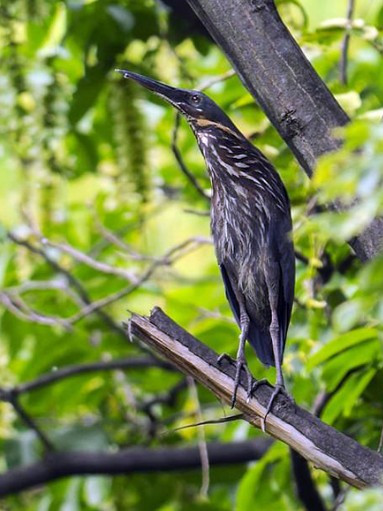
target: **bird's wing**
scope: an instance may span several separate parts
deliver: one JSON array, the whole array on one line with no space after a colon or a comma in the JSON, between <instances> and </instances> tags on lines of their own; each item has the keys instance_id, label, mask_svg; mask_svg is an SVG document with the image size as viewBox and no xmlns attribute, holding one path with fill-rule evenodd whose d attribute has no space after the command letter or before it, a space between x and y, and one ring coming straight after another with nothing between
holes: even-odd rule
<instances>
[{"instance_id":1,"label":"bird's wing","mask_svg":"<svg viewBox=\"0 0 383 511\"><path fill-rule=\"evenodd\" d=\"M256 352L257 356L262 363L267 366L275 365L271 339L269 331L261 328L254 319L253 314L248 310L250 322L248 336L248 341ZM236 295L239 291L235 287L237 281L233 272L222 263L219 264L225 288L225 293L237 323L240 327L240 307Z\"/></svg>"},{"instance_id":2,"label":"bird's wing","mask_svg":"<svg viewBox=\"0 0 383 511\"><path fill-rule=\"evenodd\" d=\"M280 271L278 310L278 316L280 332L280 351L282 356L284 350L288 328L290 320L294 297L295 277L295 258L293 244L291 238L291 225L289 217L279 221L271 230L273 233L273 251L278 262Z\"/></svg>"},{"instance_id":3,"label":"bird's wing","mask_svg":"<svg viewBox=\"0 0 383 511\"><path fill-rule=\"evenodd\" d=\"M219 265L221 273L225 288L225 294L235 318L239 326L240 320L240 309L239 304L237 299L227 270L224 264L222 263Z\"/></svg>"}]
</instances>

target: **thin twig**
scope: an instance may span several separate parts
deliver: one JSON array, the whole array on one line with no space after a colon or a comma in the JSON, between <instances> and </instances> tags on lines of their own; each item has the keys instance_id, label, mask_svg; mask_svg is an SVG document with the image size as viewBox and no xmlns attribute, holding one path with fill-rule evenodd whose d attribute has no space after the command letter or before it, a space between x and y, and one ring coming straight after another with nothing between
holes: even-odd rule
<instances>
[{"instance_id":1,"label":"thin twig","mask_svg":"<svg viewBox=\"0 0 383 511\"><path fill-rule=\"evenodd\" d=\"M78 305L83 305L82 301L79 297L72 289L68 287L66 280L59 277L54 279L49 280L35 281L32 280L23 282L19 285L15 286L7 287L5 291L6 291L8 295L18 295L38 290L40 291L57 290L62 291L66 294Z\"/></svg>"},{"instance_id":2,"label":"thin twig","mask_svg":"<svg viewBox=\"0 0 383 511\"><path fill-rule=\"evenodd\" d=\"M354 12L355 4L355 0L348 0L347 17L347 21L345 31L341 46L340 72L340 80L343 85L347 85L348 79L347 74L347 70L348 52L351 33L352 24L352 20Z\"/></svg>"},{"instance_id":3,"label":"thin twig","mask_svg":"<svg viewBox=\"0 0 383 511\"><path fill-rule=\"evenodd\" d=\"M171 264L177 259L193 251L202 245L207 244L213 244L212 238L208 237L199 236L191 237L168 250L159 260L166 261L170 261Z\"/></svg>"},{"instance_id":4,"label":"thin twig","mask_svg":"<svg viewBox=\"0 0 383 511\"><path fill-rule=\"evenodd\" d=\"M133 283L137 282L138 278L135 274L129 271L122 268L115 267L103 262L98 261L86 254L68 244L64 243L59 243L51 241L44 237L40 239L42 244L50 247L55 248L62 252L66 253L79 262L83 263L92 268L98 271L103 273L115 275L129 281Z\"/></svg>"},{"instance_id":5,"label":"thin twig","mask_svg":"<svg viewBox=\"0 0 383 511\"><path fill-rule=\"evenodd\" d=\"M9 231L8 237L15 243L26 248L30 251L39 255L56 271L64 275L68 281L77 291L82 301L82 308L70 317L64 319L58 318L48 318L43 315L29 313L12 303L8 295L4 293L3 300L14 314L32 322L36 316L36 321L45 324L59 324L68 328L76 322L93 313L98 313L101 318L125 337L124 331L114 320L101 309L127 296L136 290L149 279L160 266L168 266L203 245L212 243L211 238L194 236L172 247L160 257L152 259L152 264L145 270L141 276L131 274L122 269L114 268L97 261L67 244L59 244L46 240L45 244L65 251L73 256L77 260L88 263L102 272L111 273L121 276L124 274L126 278L130 277L133 283L110 295L95 301L91 301L86 291L80 282L67 270L54 260L41 248L35 246L28 241L19 238ZM26 303L23 308L26 309Z\"/></svg>"},{"instance_id":6,"label":"thin twig","mask_svg":"<svg viewBox=\"0 0 383 511\"><path fill-rule=\"evenodd\" d=\"M217 311L213 311L200 307L197 308L200 314L200 316L197 320L209 318L213 319L217 319L231 324L236 324L236 323L235 319L231 316L227 316Z\"/></svg>"},{"instance_id":7,"label":"thin twig","mask_svg":"<svg viewBox=\"0 0 383 511\"><path fill-rule=\"evenodd\" d=\"M383 445L383 426L381 430L379 442L377 450L378 453L381 453Z\"/></svg>"},{"instance_id":8,"label":"thin twig","mask_svg":"<svg viewBox=\"0 0 383 511\"><path fill-rule=\"evenodd\" d=\"M123 227L113 232L121 240L121 237L139 227L142 231L143 226L143 222L145 223L149 220L157 216L160 211L161 213L166 206L165 204L160 204L162 205L151 208L151 210L145 213L145 217L144 219L140 217L138 221L130 222ZM102 251L110 246L110 241L103 237L95 243L87 253L90 256L94 258L99 255ZM96 228L101 221L97 218L97 214L98 213L94 212L94 216L96 220Z\"/></svg>"},{"instance_id":9,"label":"thin twig","mask_svg":"<svg viewBox=\"0 0 383 511\"><path fill-rule=\"evenodd\" d=\"M186 213L198 216L208 217L210 216L210 212L208 211L204 211L187 208L186 207L183 211Z\"/></svg>"},{"instance_id":10,"label":"thin twig","mask_svg":"<svg viewBox=\"0 0 383 511\"><path fill-rule=\"evenodd\" d=\"M338 511L343 504L348 493L350 489L351 488L347 487L341 492L339 494L335 500L335 501L332 508L331 507L331 511Z\"/></svg>"},{"instance_id":11,"label":"thin twig","mask_svg":"<svg viewBox=\"0 0 383 511\"><path fill-rule=\"evenodd\" d=\"M123 288L116 292L103 298L88 304L68 319L68 320L72 325L87 316L123 298L132 293L136 290L144 283L150 278L159 265L160 264L156 262L151 265L145 273L133 284Z\"/></svg>"},{"instance_id":12,"label":"thin twig","mask_svg":"<svg viewBox=\"0 0 383 511\"><path fill-rule=\"evenodd\" d=\"M154 258L151 256L147 256L139 253L134 250L130 245L125 242L115 233L108 229L99 221L97 221L97 228L104 238L110 243L111 243L125 252L131 259L139 261L152 261Z\"/></svg>"},{"instance_id":13,"label":"thin twig","mask_svg":"<svg viewBox=\"0 0 383 511\"><path fill-rule=\"evenodd\" d=\"M55 271L65 277L70 285L75 289L83 302L88 305L92 303L86 290L82 284L73 274L50 257L45 251L40 248L35 246L26 240L18 238L14 233L8 231L7 235L9 239L18 245L22 246L31 252L37 254L44 259L49 266ZM113 318L103 311L96 307L95 311L101 320L114 331L116 332L125 339L126 335L123 329L113 319Z\"/></svg>"},{"instance_id":14,"label":"thin twig","mask_svg":"<svg viewBox=\"0 0 383 511\"><path fill-rule=\"evenodd\" d=\"M39 389L43 387L57 382L67 378L91 372L104 371L121 370L154 367L159 367L171 371L175 370L172 365L159 359L148 357L140 357L132 358L117 359L108 361L102 361L84 364L79 364L67 366L57 370L44 374L32 381L18 385L12 391L18 395Z\"/></svg>"},{"instance_id":15,"label":"thin twig","mask_svg":"<svg viewBox=\"0 0 383 511\"><path fill-rule=\"evenodd\" d=\"M26 425L34 431L44 445L46 449L50 451L54 449L53 444L40 428L35 421L25 410L20 404L19 399L20 395L37 390L71 377L98 371L120 371L128 369L135 369L153 367L158 367L170 371L175 371L175 369L171 364L153 357L137 357L133 358L120 359L68 366L61 369L44 374L34 380L19 385L11 388L0 388L0 401L9 402Z\"/></svg>"},{"instance_id":16,"label":"thin twig","mask_svg":"<svg viewBox=\"0 0 383 511\"><path fill-rule=\"evenodd\" d=\"M197 87L197 90L202 91L203 91L209 88L218 83L220 83L236 75L236 74L235 70L231 69L219 76L214 77L203 82Z\"/></svg>"},{"instance_id":17,"label":"thin twig","mask_svg":"<svg viewBox=\"0 0 383 511\"><path fill-rule=\"evenodd\" d=\"M148 431L150 438L156 438L158 431L158 427L160 423L159 418L157 414L155 409L156 405L166 405L170 407L174 407L176 403L179 393L183 391L187 387L187 383L186 378L183 378L173 386L167 391L159 394L150 399L145 401L139 405L139 409L146 414L150 421L150 425Z\"/></svg>"},{"instance_id":18,"label":"thin twig","mask_svg":"<svg viewBox=\"0 0 383 511\"><path fill-rule=\"evenodd\" d=\"M197 434L199 439L198 444L201 462L202 480L200 489L200 493L201 497L205 498L208 496L208 492L210 483L210 466L204 426L197 428ZM187 380L190 391L191 396L195 404L197 420L201 423L203 419L201 407L198 395L197 387L193 378L189 376Z\"/></svg>"},{"instance_id":19,"label":"thin twig","mask_svg":"<svg viewBox=\"0 0 383 511\"><path fill-rule=\"evenodd\" d=\"M67 330L71 330L71 324L67 320L57 317L47 316L30 309L20 297L14 295L10 295L4 291L0 291L0 303L15 316L22 320L50 326L59 326L64 328Z\"/></svg>"},{"instance_id":20,"label":"thin twig","mask_svg":"<svg viewBox=\"0 0 383 511\"><path fill-rule=\"evenodd\" d=\"M134 292L152 276L158 267L171 264L181 257L203 244L211 243L210 238L197 237L193 237L168 250L162 257L154 261L134 284L128 286L120 290L97 301L95 301L87 305L71 317L66 319L72 324L75 323L88 315L121 299Z\"/></svg>"},{"instance_id":21,"label":"thin twig","mask_svg":"<svg viewBox=\"0 0 383 511\"><path fill-rule=\"evenodd\" d=\"M22 420L28 427L34 431L44 446L47 451L54 451L55 449L54 445L50 440L40 428L35 421L25 410L20 404L18 398L17 394L11 394L10 397L9 402L13 407L15 411Z\"/></svg>"}]
</instances>

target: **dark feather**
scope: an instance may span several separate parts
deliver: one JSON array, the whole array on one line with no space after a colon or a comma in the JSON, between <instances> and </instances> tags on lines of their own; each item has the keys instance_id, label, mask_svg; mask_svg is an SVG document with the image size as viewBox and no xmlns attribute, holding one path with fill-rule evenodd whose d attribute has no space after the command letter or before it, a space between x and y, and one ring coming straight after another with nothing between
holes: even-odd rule
<instances>
[{"instance_id":1,"label":"dark feather","mask_svg":"<svg viewBox=\"0 0 383 511\"><path fill-rule=\"evenodd\" d=\"M272 343L269 331L260 328L249 314L250 320L248 340L255 351L260 361L267 366L275 366L275 363L272 348ZM230 306L238 325L240 325L239 314L239 305L231 281L224 265L220 264L221 273L222 275L225 288L225 293Z\"/></svg>"},{"instance_id":2,"label":"dark feather","mask_svg":"<svg viewBox=\"0 0 383 511\"><path fill-rule=\"evenodd\" d=\"M268 264L273 265L279 265L276 274L279 281L274 283L278 291L278 301L277 314L278 314L281 363L282 363L288 328L290 320L294 294L295 266L295 259L292 241L290 240L291 222L289 217L276 214L277 222L272 222L269 226L267 242ZM259 304L252 303L248 297L244 296L246 310L250 320L248 339L261 362L267 366L275 366L275 363L270 333L268 328L271 317L271 312L268 300L264 301L264 306L260 309ZM227 298L237 323L239 324L240 309L237 297L241 292L238 288L238 278L236 268L228 263L221 263L220 267ZM262 283L263 275L258 274L259 289L266 290L266 284Z\"/></svg>"},{"instance_id":3,"label":"dark feather","mask_svg":"<svg viewBox=\"0 0 383 511\"><path fill-rule=\"evenodd\" d=\"M291 316L294 296L295 268L295 257L293 245L291 238L291 221L289 215L281 218L270 227L273 234L273 247L272 251L275 255L279 265L280 271L278 310L278 318L280 329L280 343L281 363L282 363L288 328Z\"/></svg>"}]
</instances>

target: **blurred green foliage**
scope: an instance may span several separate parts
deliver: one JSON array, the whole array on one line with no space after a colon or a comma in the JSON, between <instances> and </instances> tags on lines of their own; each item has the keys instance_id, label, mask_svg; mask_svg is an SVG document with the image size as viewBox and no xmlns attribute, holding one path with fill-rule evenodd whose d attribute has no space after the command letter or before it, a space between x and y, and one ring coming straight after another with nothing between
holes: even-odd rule
<instances>
[{"instance_id":1,"label":"blurred green foliage","mask_svg":"<svg viewBox=\"0 0 383 511\"><path fill-rule=\"evenodd\" d=\"M284 364L288 387L298 403L310 409L321 391L331 393L322 418L364 444L376 450L383 423L382 285L383 257L363 266L351 253L346 241L363 230L371 219L382 212L383 76L381 72L383 11L381 3L358 0L348 59L348 86L339 82L340 44L345 32L346 2L305 0L277 2L283 17L323 79L352 118L352 123L337 134L346 141L338 152L321 158L314 180L310 183L276 132L236 77L224 79L231 66L209 38L163 5L150 0L69 0L65 2L17 0L0 4L0 102L2 118L0 149L0 278L2 303L0 341L1 386L16 385L67 365L143 354L138 344L130 344L116 327L129 316L128 310L146 314L156 304L217 351L235 354L238 334L225 299L209 236L208 204L181 174L171 150L175 113L157 98L147 95L112 71L121 66L182 86L198 86L222 76L207 91L273 162L287 185L292 204L297 261L296 300ZM198 430L190 429L163 436L161 432L196 420L198 407L189 389L179 393L174 403L153 405L151 419L145 411L145 403L171 389L182 377L156 368L124 372L91 373L67 379L22 396L22 404L59 448L98 450L134 445L151 446L197 444ZM72 478L8 499L11 509L36 510L230 510L300 510L295 494L287 448L275 443L263 459L249 467L212 468L208 499L200 497L200 471L112 478ZM1 470L38 460L42 451L36 435L25 427L8 403L0 403ZM204 190L209 191L209 180L192 134L182 121L177 139L182 156ZM239 422L205 427L206 440L232 441L260 435ZM382 495L378 489L363 492L349 491L340 510L379 509ZM91 303L126 289L125 294L102 309L108 316L91 313L77 319L69 331L64 322L85 308L84 289ZM222 407L205 389L198 389L204 419L222 416ZM329 478L314 470L314 477L326 501L332 502ZM275 378L249 353L250 366L256 377ZM350 208L342 214L322 210L321 205L336 199ZM71 247L105 265L102 270L75 256L62 245ZM135 280L153 270L136 290L121 273L126 270ZM35 247L35 251L9 240L7 231ZM120 275L105 273L105 267L120 269ZM176 251L158 263L158 259L176 247Z\"/></svg>"}]
</instances>

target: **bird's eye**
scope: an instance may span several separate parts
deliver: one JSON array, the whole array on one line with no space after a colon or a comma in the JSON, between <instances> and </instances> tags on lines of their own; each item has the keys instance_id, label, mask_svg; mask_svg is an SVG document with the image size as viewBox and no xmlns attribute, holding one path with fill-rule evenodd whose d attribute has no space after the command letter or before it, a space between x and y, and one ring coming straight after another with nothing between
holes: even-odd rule
<instances>
[{"instance_id":1,"label":"bird's eye","mask_svg":"<svg viewBox=\"0 0 383 511\"><path fill-rule=\"evenodd\" d=\"M201 97L199 95L195 94L191 96L190 100L191 104L195 106L200 104L201 102Z\"/></svg>"}]
</instances>

